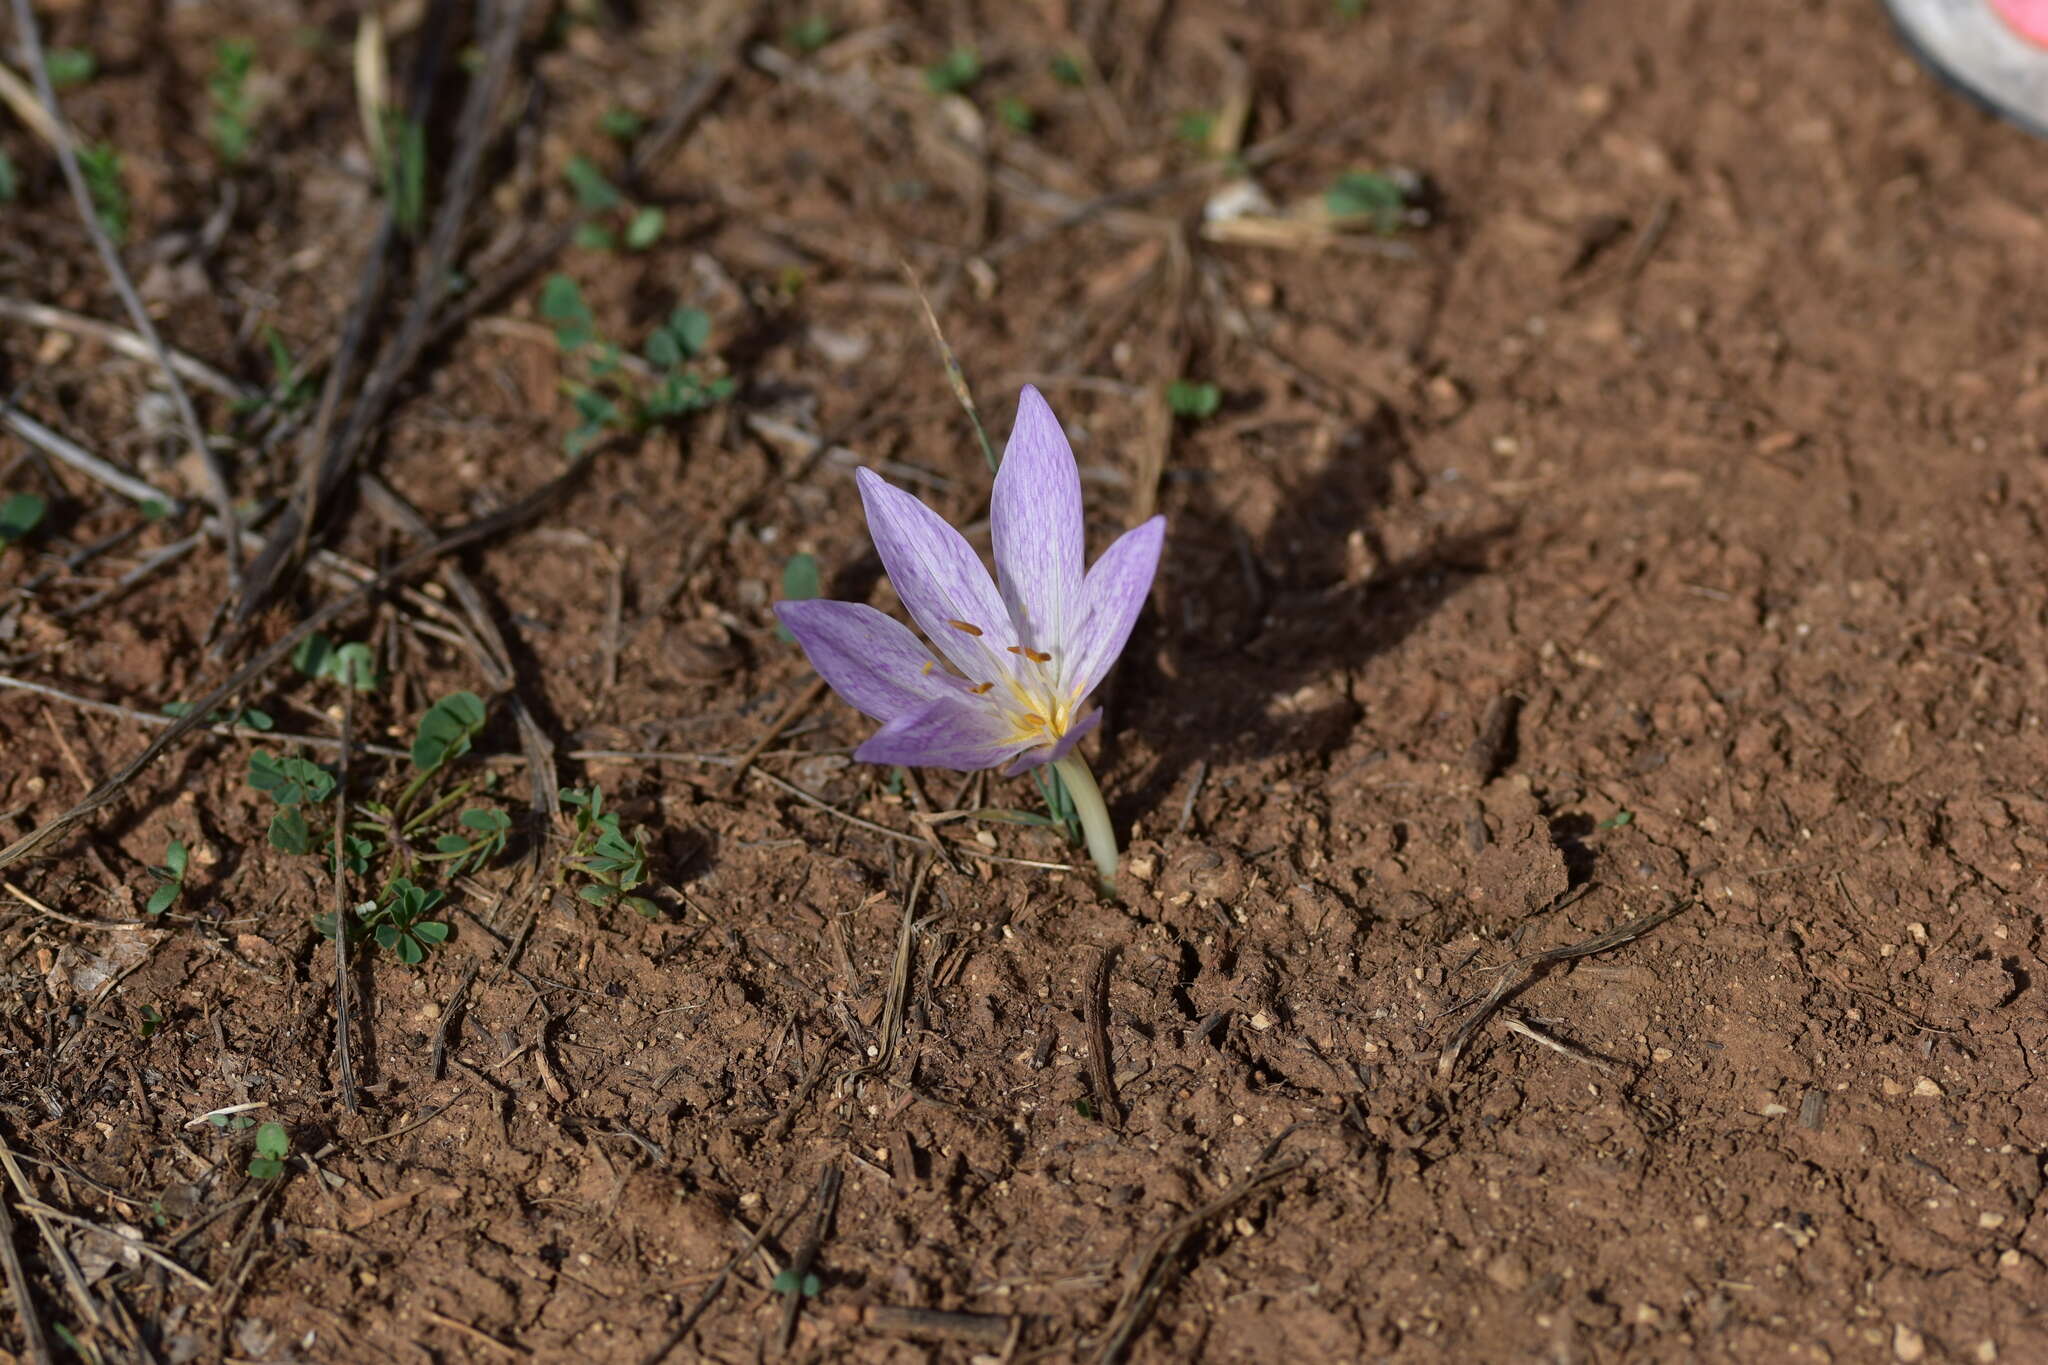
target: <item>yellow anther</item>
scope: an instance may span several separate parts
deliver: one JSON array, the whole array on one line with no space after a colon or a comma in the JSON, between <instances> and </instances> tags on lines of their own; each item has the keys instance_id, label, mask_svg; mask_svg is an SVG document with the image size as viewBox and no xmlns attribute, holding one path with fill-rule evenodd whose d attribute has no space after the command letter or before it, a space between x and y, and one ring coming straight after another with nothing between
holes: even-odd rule
<instances>
[{"instance_id":1,"label":"yellow anther","mask_svg":"<svg viewBox=\"0 0 2048 1365\"><path fill-rule=\"evenodd\" d=\"M1048 653L1018 645L1008 647L1008 652L1022 656L1036 663L1050 662L1052 656Z\"/></svg>"},{"instance_id":2,"label":"yellow anther","mask_svg":"<svg viewBox=\"0 0 2048 1365\"><path fill-rule=\"evenodd\" d=\"M976 685L970 689L971 693L975 695L983 695L987 693L992 689L994 685L993 681L987 681Z\"/></svg>"},{"instance_id":3,"label":"yellow anther","mask_svg":"<svg viewBox=\"0 0 2048 1365\"><path fill-rule=\"evenodd\" d=\"M982 629L975 625L961 620L948 620L946 624L971 636L980 637L984 634Z\"/></svg>"}]
</instances>

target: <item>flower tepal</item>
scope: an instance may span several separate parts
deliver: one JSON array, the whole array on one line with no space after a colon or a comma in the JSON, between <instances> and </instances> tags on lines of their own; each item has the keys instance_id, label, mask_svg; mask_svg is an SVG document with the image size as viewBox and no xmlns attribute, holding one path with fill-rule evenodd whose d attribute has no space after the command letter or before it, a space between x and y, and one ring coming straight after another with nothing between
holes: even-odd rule
<instances>
[{"instance_id":1,"label":"flower tepal","mask_svg":"<svg viewBox=\"0 0 2048 1365\"><path fill-rule=\"evenodd\" d=\"M1063 759L1101 719L1088 700L1119 656L1150 589L1163 543L1164 517L1156 517L1123 535L1086 571L1080 482L1072 450L1042 394L1026 386L990 503L995 579L961 535L921 501L864 468L857 475L871 535L894 588L930 648L902 624L866 605L822 600L783 602L776 609L822 677L841 697L882 725L854 754L861 761L965 770L1000 768L1009 775Z\"/></svg>"}]
</instances>

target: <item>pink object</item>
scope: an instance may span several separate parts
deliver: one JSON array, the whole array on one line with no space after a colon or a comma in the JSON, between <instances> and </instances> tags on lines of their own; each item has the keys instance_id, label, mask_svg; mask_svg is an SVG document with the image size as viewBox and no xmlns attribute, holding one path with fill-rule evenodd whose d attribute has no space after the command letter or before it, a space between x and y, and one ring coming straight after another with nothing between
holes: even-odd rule
<instances>
[{"instance_id":1,"label":"pink object","mask_svg":"<svg viewBox=\"0 0 2048 1365\"><path fill-rule=\"evenodd\" d=\"M1990 6L2016 34L2044 47L2048 47L2048 0L1989 0Z\"/></svg>"}]
</instances>

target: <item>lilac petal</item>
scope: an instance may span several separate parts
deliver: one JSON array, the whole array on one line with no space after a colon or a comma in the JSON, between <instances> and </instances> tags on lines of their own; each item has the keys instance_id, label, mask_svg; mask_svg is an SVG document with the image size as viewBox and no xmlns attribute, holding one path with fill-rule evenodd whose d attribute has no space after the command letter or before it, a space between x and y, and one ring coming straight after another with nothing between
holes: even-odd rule
<instances>
[{"instance_id":1,"label":"lilac petal","mask_svg":"<svg viewBox=\"0 0 2048 1365\"><path fill-rule=\"evenodd\" d=\"M870 533L896 593L928 640L973 683L1011 677L1019 659L1006 651L1017 642L1009 613L981 561L962 536L921 501L864 468L856 476L864 503Z\"/></svg>"},{"instance_id":2,"label":"lilac petal","mask_svg":"<svg viewBox=\"0 0 2048 1365\"><path fill-rule=\"evenodd\" d=\"M1026 385L1021 392L1015 423L994 483L991 507L993 549L1003 598L1017 626L1020 643L1043 650L1055 650L1065 638L1080 597L1085 551L1081 489L1074 455L1054 413L1036 387Z\"/></svg>"},{"instance_id":3,"label":"lilac petal","mask_svg":"<svg viewBox=\"0 0 2048 1365\"><path fill-rule=\"evenodd\" d=\"M1019 748L1012 729L1001 721L993 709L976 697L965 694L950 694L934 699L919 710L896 717L856 749L854 759L864 762L972 771L1001 766L1017 755Z\"/></svg>"},{"instance_id":4,"label":"lilac petal","mask_svg":"<svg viewBox=\"0 0 2048 1365\"><path fill-rule=\"evenodd\" d=\"M1103 711L1096 709L1076 721L1055 745L1029 750L1017 757L1004 771L1003 776L1015 776L1066 756L1082 738L1096 729L1102 721Z\"/></svg>"},{"instance_id":5,"label":"lilac petal","mask_svg":"<svg viewBox=\"0 0 2048 1365\"><path fill-rule=\"evenodd\" d=\"M868 605L828 600L799 600L776 603L776 614L798 641L815 669L838 695L860 712L885 723L923 708L958 681L938 669L935 658L906 626Z\"/></svg>"},{"instance_id":6,"label":"lilac petal","mask_svg":"<svg viewBox=\"0 0 2048 1365\"><path fill-rule=\"evenodd\" d=\"M1098 686L1120 654L1147 597L1163 547L1165 518L1157 516L1118 538L1090 568L1082 585L1080 619L1067 643L1067 656L1060 676L1069 693L1078 701Z\"/></svg>"}]
</instances>

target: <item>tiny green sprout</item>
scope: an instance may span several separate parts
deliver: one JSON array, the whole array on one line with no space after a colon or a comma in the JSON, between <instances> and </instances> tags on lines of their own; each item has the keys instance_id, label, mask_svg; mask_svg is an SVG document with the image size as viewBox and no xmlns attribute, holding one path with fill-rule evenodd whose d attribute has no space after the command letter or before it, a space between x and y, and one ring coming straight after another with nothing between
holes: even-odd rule
<instances>
[{"instance_id":1,"label":"tiny green sprout","mask_svg":"<svg viewBox=\"0 0 2048 1365\"><path fill-rule=\"evenodd\" d=\"M483 702L473 692L461 691L449 695L434 704L420 720L410 755L412 763L423 775L435 771L446 763L467 753L472 739L484 724L486 712Z\"/></svg>"},{"instance_id":2,"label":"tiny green sprout","mask_svg":"<svg viewBox=\"0 0 2048 1365\"><path fill-rule=\"evenodd\" d=\"M108 236L118 242L125 241L129 230L129 200L122 177L122 157L110 143L100 143L76 149L77 158L97 220Z\"/></svg>"},{"instance_id":3,"label":"tiny green sprout","mask_svg":"<svg viewBox=\"0 0 2048 1365\"><path fill-rule=\"evenodd\" d=\"M932 93L941 95L962 93L978 81L982 73L981 61L975 48L963 45L953 48L942 58L925 69L924 76L926 86Z\"/></svg>"},{"instance_id":4,"label":"tiny green sprout","mask_svg":"<svg viewBox=\"0 0 2048 1365\"><path fill-rule=\"evenodd\" d=\"M204 719L208 725L231 725L241 728L264 732L274 729L275 725L274 719L267 713L257 708L249 707L233 713L218 710L207 713ZM171 702L163 705L160 709L165 716L182 717L191 713L195 708L191 703Z\"/></svg>"},{"instance_id":5,"label":"tiny green sprout","mask_svg":"<svg viewBox=\"0 0 2048 1365\"><path fill-rule=\"evenodd\" d=\"M224 1131L242 1131L254 1126L256 1121L243 1114L232 1114L216 1111L202 1116L216 1129Z\"/></svg>"},{"instance_id":6,"label":"tiny green sprout","mask_svg":"<svg viewBox=\"0 0 2048 1365\"><path fill-rule=\"evenodd\" d=\"M1222 393L1216 384L1178 379L1168 384L1165 394L1169 409L1175 416L1190 420L1199 421L1212 417L1220 410Z\"/></svg>"},{"instance_id":7,"label":"tiny green sprout","mask_svg":"<svg viewBox=\"0 0 2048 1365\"><path fill-rule=\"evenodd\" d=\"M1060 84L1071 87L1080 87L1086 82L1081 64L1073 56L1062 53L1052 57L1049 64L1050 73Z\"/></svg>"},{"instance_id":8,"label":"tiny green sprout","mask_svg":"<svg viewBox=\"0 0 2048 1365\"><path fill-rule=\"evenodd\" d=\"M785 563L782 573L782 600L791 601L811 600L822 596L822 584L820 568L815 556L808 553L798 553L790 557ZM778 637L789 643L795 643L796 638L787 626L778 622L776 630Z\"/></svg>"},{"instance_id":9,"label":"tiny green sprout","mask_svg":"<svg viewBox=\"0 0 2048 1365\"><path fill-rule=\"evenodd\" d=\"M643 251L651 247L661 240L666 230L666 215L662 209L654 207L642 207L633 214L623 232L623 241L629 251Z\"/></svg>"},{"instance_id":10,"label":"tiny green sprout","mask_svg":"<svg viewBox=\"0 0 2048 1365\"><path fill-rule=\"evenodd\" d=\"M328 680L360 692L374 692L380 684L373 653L367 644L359 642L336 644L323 634L317 632L306 637L293 652L292 665L307 677Z\"/></svg>"},{"instance_id":11,"label":"tiny green sprout","mask_svg":"<svg viewBox=\"0 0 2048 1365\"><path fill-rule=\"evenodd\" d=\"M154 1005L145 1005L138 1013L137 1033L140 1038L147 1039L159 1032L166 1021L162 1013Z\"/></svg>"},{"instance_id":12,"label":"tiny green sprout","mask_svg":"<svg viewBox=\"0 0 2048 1365\"><path fill-rule=\"evenodd\" d=\"M645 127L645 119L631 108L615 105L608 109L599 118L600 131L621 142L629 142L638 137Z\"/></svg>"},{"instance_id":13,"label":"tiny green sprout","mask_svg":"<svg viewBox=\"0 0 2048 1365\"><path fill-rule=\"evenodd\" d=\"M553 327L559 348L565 352L573 352L588 344L594 337L594 318L575 280L565 275L555 273L544 284L540 296L539 311L541 318Z\"/></svg>"},{"instance_id":14,"label":"tiny green sprout","mask_svg":"<svg viewBox=\"0 0 2048 1365\"><path fill-rule=\"evenodd\" d=\"M436 840L435 860L450 860L449 876L458 876L466 870L481 869L504 850L511 823L510 815L495 808L479 807L462 810L457 822L465 833L444 832Z\"/></svg>"},{"instance_id":15,"label":"tiny green sprout","mask_svg":"<svg viewBox=\"0 0 2048 1365\"><path fill-rule=\"evenodd\" d=\"M271 367L271 382L266 392L249 394L235 400L233 407L239 413L254 412L269 405L289 411L302 407L311 397L311 380L297 365L285 343L274 327L266 323L259 329Z\"/></svg>"},{"instance_id":16,"label":"tiny green sprout","mask_svg":"<svg viewBox=\"0 0 2048 1365\"><path fill-rule=\"evenodd\" d=\"M208 82L209 98L214 110L209 122L210 139L223 161L232 166L241 164L247 157L254 136L250 120L251 104L246 86L254 64L255 52L253 44L244 39L225 39L216 46L215 70Z\"/></svg>"},{"instance_id":17,"label":"tiny green sprout","mask_svg":"<svg viewBox=\"0 0 2048 1365\"><path fill-rule=\"evenodd\" d=\"M163 914L175 903L181 894L189 861L188 849L181 841L173 839L167 845L162 866L151 869L161 882L145 903L145 912L153 917Z\"/></svg>"},{"instance_id":18,"label":"tiny green sprout","mask_svg":"<svg viewBox=\"0 0 2048 1365\"><path fill-rule=\"evenodd\" d=\"M256 1154L249 1163L247 1174L254 1179L267 1181L276 1179L283 1174L291 1147L289 1132L283 1124L274 1121L264 1123L257 1127L254 1137L254 1149Z\"/></svg>"},{"instance_id":19,"label":"tiny green sprout","mask_svg":"<svg viewBox=\"0 0 2048 1365\"><path fill-rule=\"evenodd\" d=\"M0 151L0 203L12 202L19 196L19 176L16 166L4 151Z\"/></svg>"},{"instance_id":20,"label":"tiny green sprout","mask_svg":"<svg viewBox=\"0 0 2048 1365\"><path fill-rule=\"evenodd\" d=\"M571 808L574 833L565 865L588 879L577 891L578 898L597 906L624 904L646 918L655 918L660 910L651 900L631 893L647 879L646 852L638 834L629 838L621 828L617 814L604 809L602 787L594 787L588 793L576 788L561 792L563 804Z\"/></svg>"},{"instance_id":21,"label":"tiny green sprout","mask_svg":"<svg viewBox=\"0 0 2048 1365\"><path fill-rule=\"evenodd\" d=\"M434 948L447 940L452 928L445 922L424 918L446 898L443 891L421 887L400 876L388 884L381 902L373 906L364 918L371 923L376 941L407 965L419 965ZM363 907L358 907L358 914L363 915Z\"/></svg>"},{"instance_id":22,"label":"tiny green sprout","mask_svg":"<svg viewBox=\"0 0 2048 1365\"><path fill-rule=\"evenodd\" d=\"M816 53L830 43L835 35L834 27L829 19L821 15L812 14L789 25L784 32L785 45L802 55L808 56Z\"/></svg>"},{"instance_id":23,"label":"tiny green sprout","mask_svg":"<svg viewBox=\"0 0 2048 1365\"><path fill-rule=\"evenodd\" d=\"M997 100L996 113L1002 122L1016 132L1028 134L1035 130L1037 123L1037 114L1029 104L1017 97L1007 96Z\"/></svg>"},{"instance_id":24,"label":"tiny green sprout","mask_svg":"<svg viewBox=\"0 0 2048 1365\"><path fill-rule=\"evenodd\" d=\"M20 542L30 535L42 521L48 507L42 496L29 493L15 493L0 501L0 550Z\"/></svg>"},{"instance_id":25,"label":"tiny green sprout","mask_svg":"<svg viewBox=\"0 0 2048 1365\"><path fill-rule=\"evenodd\" d=\"M1175 134L1180 141L1199 148L1206 148L1213 134L1216 124L1216 115L1209 111L1192 111L1182 115L1176 123Z\"/></svg>"},{"instance_id":26,"label":"tiny green sprout","mask_svg":"<svg viewBox=\"0 0 2048 1365\"><path fill-rule=\"evenodd\" d=\"M1344 19L1357 19L1364 16L1368 8L1368 0L1333 0L1333 8L1337 16Z\"/></svg>"},{"instance_id":27,"label":"tiny green sprout","mask_svg":"<svg viewBox=\"0 0 2048 1365\"><path fill-rule=\"evenodd\" d=\"M1597 827L1602 830L1621 829L1631 824L1634 818L1634 814L1631 810L1623 809L1611 817L1600 822Z\"/></svg>"},{"instance_id":28,"label":"tiny green sprout","mask_svg":"<svg viewBox=\"0 0 2048 1365\"><path fill-rule=\"evenodd\" d=\"M275 757L266 751L258 750L250 755L247 784L268 795L281 806L292 807L323 802L334 792L335 778L323 768L311 761L293 756Z\"/></svg>"},{"instance_id":29,"label":"tiny green sprout","mask_svg":"<svg viewBox=\"0 0 2048 1365\"><path fill-rule=\"evenodd\" d=\"M1353 171L1345 173L1325 192L1324 201L1327 210L1333 217L1368 220L1375 231L1388 236L1400 228L1407 206L1407 196L1398 180L1383 174Z\"/></svg>"},{"instance_id":30,"label":"tiny green sprout","mask_svg":"<svg viewBox=\"0 0 2048 1365\"><path fill-rule=\"evenodd\" d=\"M564 169L564 177L569 184L579 208L588 213L606 212L619 206L623 201L623 196L591 159L579 154L570 158Z\"/></svg>"},{"instance_id":31,"label":"tiny green sprout","mask_svg":"<svg viewBox=\"0 0 2048 1365\"><path fill-rule=\"evenodd\" d=\"M78 48L52 48L45 55L45 65L52 85L59 90L80 85L91 80L97 73L97 60L92 52Z\"/></svg>"},{"instance_id":32,"label":"tiny green sprout","mask_svg":"<svg viewBox=\"0 0 2048 1365\"><path fill-rule=\"evenodd\" d=\"M815 1298L822 1292L821 1278L815 1274L805 1274L800 1277L794 1267L786 1267L773 1278L770 1288L775 1292L787 1295L799 1295L804 1298Z\"/></svg>"},{"instance_id":33,"label":"tiny green sprout","mask_svg":"<svg viewBox=\"0 0 2048 1365\"><path fill-rule=\"evenodd\" d=\"M425 131L421 122L395 110L386 110L384 146L382 170L387 203L394 222L409 237L417 236L424 221L426 149Z\"/></svg>"}]
</instances>

